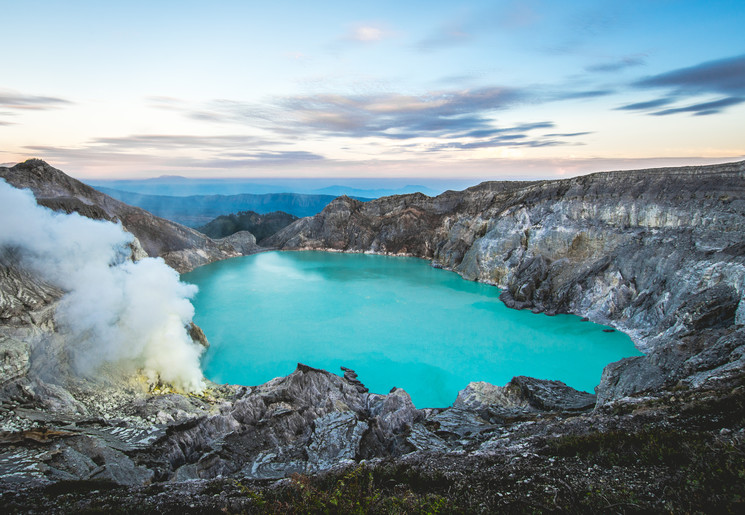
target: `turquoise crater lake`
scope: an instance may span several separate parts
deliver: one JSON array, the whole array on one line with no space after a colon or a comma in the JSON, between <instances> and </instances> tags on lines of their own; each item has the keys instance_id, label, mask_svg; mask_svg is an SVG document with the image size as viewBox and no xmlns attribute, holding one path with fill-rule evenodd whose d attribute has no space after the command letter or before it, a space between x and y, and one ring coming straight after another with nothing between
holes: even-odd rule
<instances>
[{"instance_id":1,"label":"turquoise crater lake","mask_svg":"<svg viewBox=\"0 0 745 515\"><path fill-rule=\"evenodd\" d=\"M604 366L620 358L639 354L628 336L620 332L603 332L603 327L570 315L548 316L510 309L497 299L500 291L493 286L467 281L454 273L432 268L426 260L375 255L310 252L269 252L208 264L182 276L182 280L200 287L194 302L196 311L195 322L203 328L211 344L203 359L204 374L214 382L256 385L292 372L298 362L340 374L340 365L354 369L371 392L386 393L394 386L407 390L417 408L451 406L459 391L475 380L504 386L514 375L560 380L575 388L591 392L598 383Z\"/></svg>"}]
</instances>

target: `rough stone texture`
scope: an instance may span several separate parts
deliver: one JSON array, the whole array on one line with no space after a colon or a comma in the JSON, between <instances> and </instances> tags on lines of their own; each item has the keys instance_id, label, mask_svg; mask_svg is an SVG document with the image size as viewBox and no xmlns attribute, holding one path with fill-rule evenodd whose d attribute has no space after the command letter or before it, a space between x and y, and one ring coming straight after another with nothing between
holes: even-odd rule
<instances>
[{"instance_id":1,"label":"rough stone texture","mask_svg":"<svg viewBox=\"0 0 745 515\"><path fill-rule=\"evenodd\" d=\"M230 245L243 255L247 255L255 253L260 249L256 242L256 237L251 233L247 231L240 231L220 239L214 241L221 245Z\"/></svg>"},{"instance_id":2,"label":"rough stone texture","mask_svg":"<svg viewBox=\"0 0 745 515\"><path fill-rule=\"evenodd\" d=\"M482 410L492 408L521 411L529 410L536 411L584 411L594 407L596 402L596 395L576 390L559 381L543 380L522 376L514 377L506 386L501 387L482 382L473 382L460 392L453 406L459 408Z\"/></svg>"},{"instance_id":3,"label":"rough stone texture","mask_svg":"<svg viewBox=\"0 0 745 515\"><path fill-rule=\"evenodd\" d=\"M112 221L120 221L125 229L136 237L139 246L151 257L162 257L170 266L182 273L213 261L255 252L259 249L244 236L236 239L240 248L234 247L230 241L215 242L198 231L155 216L141 209L120 202L70 177L41 160L33 159L9 168L0 166L0 177L16 188L28 188L35 194L38 204L67 213L76 212L87 217Z\"/></svg>"}]
</instances>

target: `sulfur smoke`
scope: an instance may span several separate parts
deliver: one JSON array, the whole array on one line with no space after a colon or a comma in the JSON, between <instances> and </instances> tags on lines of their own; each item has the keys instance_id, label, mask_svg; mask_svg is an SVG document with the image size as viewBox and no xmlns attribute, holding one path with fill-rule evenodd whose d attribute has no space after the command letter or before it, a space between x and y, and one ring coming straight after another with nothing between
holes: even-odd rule
<instances>
[{"instance_id":1,"label":"sulfur smoke","mask_svg":"<svg viewBox=\"0 0 745 515\"><path fill-rule=\"evenodd\" d=\"M143 372L152 381L160 380L186 391L197 392L205 388L199 361L202 347L191 340L185 328L195 314L190 299L197 291L196 287L180 282L178 274L160 258L147 258L134 262L130 259L133 236L123 230L120 224L89 219L76 214L61 214L37 205L31 191L13 188L0 178L0 248L11 248L20 258L21 264L66 292L55 314L60 330L66 333L67 349L73 369L81 375L93 376L106 364L125 373Z\"/></svg>"}]
</instances>

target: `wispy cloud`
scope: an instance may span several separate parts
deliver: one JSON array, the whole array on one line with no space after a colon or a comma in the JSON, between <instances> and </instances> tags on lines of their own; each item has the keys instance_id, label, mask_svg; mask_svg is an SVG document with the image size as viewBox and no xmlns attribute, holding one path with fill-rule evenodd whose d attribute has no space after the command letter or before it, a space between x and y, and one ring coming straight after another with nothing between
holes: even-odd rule
<instances>
[{"instance_id":1,"label":"wispy cloud","mask_svg":"<svg viewBox=\"0 0 745 515\"><path fill-rule=\"evenodd\" d=\"M347 32L340 37L333 46L340 44L372 45L397 36L397 31L391 29L384 24L376 23L359 23L350 27Z\"/></svg>"},{"instance_id":2,"label":"wispy cloud","mask_svg":"<svg viewBox=\"0 0 745 515\"><path fill-rule=\"evenodd\" d=\"M241 148L272 145L276 146L277 142L244 135L198 136L194 135L171 135L145 134L120 137L103 137L95 138L89 142L88 146L106 148L112 151L128 152L138 150L158 149L164 151L178 149L214 149Z\"/></svg>"},{"instance_id":3,"label":"wispy cloud","mask_svg":"<svg viewBox=\"0 0 745 515\"><path fill-rule=\"evenodd\" d=\"M594 133L592 132L585 131L583 132L561 133L554 133L546 134L543 136L548 137L558 137L562 138L569 137L575 137L587 135Z\"/></svg>"},{"instance_id":4,"label":"wispy cloud","mask_svg":"<svg viewBox=\"0 0 745 515\"><path fill-rule=\"evenodd\" d=\"M615 91L611 89L597 89L595 90L572 90L558 91L552 94L547 100L566 100L581 99L601 97L613 94Z\"/></svg>"},{"instance_id":5,"label":"wispy cloud","mask_svg":"<svg viewBox=\"0 0 745 515\"><path fill-rule=\"evenodd\" d=\"M416 47L421 51L427 52L433 50L466 44L472 39L472 33L461 23L455 22L441 26L436 29L428 36L417 43Z\"/></svg>"},{"instance_id":6,"label":"wispy cloud","mask_svg":"<svg viewBox=\"0 0 745 515\"><path fill-rule=\"evenodd\" d=\"M416 48L424 52L429 52L464 45L486 35L505 31L513 33L530 30L542 20L541 7L525 0L513 0L515 1L500 2L483 9L476 9L462 13L459 17L450 20L433 29L430 33L416 44Z\"/></svg>"},{"instance_id":7,"label":"wispy cloud","mask_svg":"<svg viewBox=\"0 0 745 515\"><path fill-rule=\"evenodd\" d=\"M691 95L703 93L716 93L734 95L745 93L745 55L741 55L722 59L704 62L693 66L679 69L645 78L634 83L633 86L640 88L663 88L668 89L677 94L686 95Z\"/></svg>"},{"instance_id":8,"label":"wispy cloud","mask_svg":"<svg viewBox=\"0 0 745 515\"><path fill-rule=\"evenodd\" d=\"M186 116L202 121L237 124L267 134L258 144L267 144L272 141L288 144L297 141L334 138L353 139L368 145L389 141L388 150L395 141L399 151L416 152L430 144L430 149L471 149L504 146L524 147L529 146L577 145L577 138L589 133L580 131L562 133L556 130L551 137L537 137L529 131L556 129L553 121L545 120L513 125L498 123L498 114L523 105L591 98L610 94L610 90L592 90L552 89L546 86L518 88L493 86L474 89L433 91L420 95L406 95L398 93L380 93L364 95L324 94L279 97L261 104L233 101L222 99L198 106L180 107ZM180 139L174 142L168 137L153 138L141 136L136 140L127 138L126 145L190 145L203 143ZM166 109L173 109L174 102L167 102ZM223 147L232 142L226 140L218 142ZM117 141L108 140L103 142L113 146ZM401 145L405 141L413 141L414 145ZM440 141L425 142L433 137ZM383 152L382 146L374 152Z\"/></svg>"},{"instance_id":9,"label":"wispy cloud","mask_svg":"<svg viewBox=\"0 0 745 515\"><path fill-rule=\"evenodd\" d=\"M46 110L64 107L74 104L71 101L57 97L29 95L12 91L4 90L0 90L0 107L7 109L20 110Z\"/></svg>"},{"instance_id":10,"label":"wispy cloud","mask_svg":"<svg viewBox=\"0 0 745 515\"><path fill-rule=\"evenodd\" d=\"M710 115L719 113L725 108L745 102L745 98L739 97L729 97L719 100L699 103L687 106L676 108L672 108L652 113L653 115L660 116L681 113L692 113L698 116Z\"/></svg>"},{"instance_id":11,"label":"wispy cloud","mask_svg":"<svg viewBox=\"0 0 745 515\"><path fill-rule=\"evenodd\" d=\"M621 106L616 108L618 110L629 110L631 111L652 109L668 105L676 101L676 98L672 97L664 97L658 99L647 101L638 102Z\"/></svg>"},{"instance_id":12,"label":"wispy cloud","mask_svg":"<svg viewBox=\"0 0 745 515\"><path fill-rule=\"evenodd\" d=\"M640 55L633 55L624 57L618 60L599 63L585 67L585 70L593 73L607 73L614 72L633 67L641 66L646 64L645 57Z\"/></svg>"},{"instance_id":13,"label":"wispy cloud","mask_svg":"<svg viewBox=\"0 0 745 515\"><path fill-rule=\"evenodd\" d=\"M386 33L382 28L373 26L359 26L355 28L347 35L346 39L359 42L366 43L379 41L383 39Z\"/></svg>"},{"instance_id":14,"label":"wispy cloud","mask_svg":"<svg viewBox=\"0 0 745 515\"><path fill-rule=\"evenodd\" d=\"M656 99L624 105L618 108L624 110L648 110L650 115L661 116L682 113L691 113L695 115L710 115L719 113L729 107L743 103L745 99L745 54L732 57L710 61L652 76L634 82L631 86L637 89L660 89L667 90L665 96ZM692 100L698 96L701 101L688 105L657 111L650 111L659 107L670 105L678 101ZM725 95L714 100L704 100L699 97L703 95Z\"/></svg>"},{"instance_id":15,"label":"wispy cloud","mask_svg":"<svg viewBox=\"0 0 745 515\"><path fill-rule=\"evenodd\" d=\"M266 141L249 136L236 135L214 136L170 135L154 135L150 134L124 137L107 137L95 138L82 145L73 147L57 146L25 146L26 150L48 159L96 164L110 162L147 163L151 166L194 168L238 168L256 165L281 165L299 162L320 161L326 158L322 155L308 151L288 149L272 149L279 143ZM188 150L191 156L185 156L183 150Z\"/></svg>"},{"instance_id":16,"label":"wispy cloud","mask_svg":"<svg viewBox=\"0 0 745 515\"><path fill-rule=\"evenodd\" d=\"M507 108L524 100L524 92L518 89L494 87L473 90L433 92L419 96L396 94L350 95L324 94L305 96L294 96L277 99L274 104L261 106L237 102L217 101L204 108L196 109L187 114L193 118L236 122L262 128L280 134L290 135L314 133L329 136L362 137L378 137L392 139L405 139L449 135L462 135L466 132L481 129L493 129L492 116L494 112Z\"/></svg>"}]
</instances>

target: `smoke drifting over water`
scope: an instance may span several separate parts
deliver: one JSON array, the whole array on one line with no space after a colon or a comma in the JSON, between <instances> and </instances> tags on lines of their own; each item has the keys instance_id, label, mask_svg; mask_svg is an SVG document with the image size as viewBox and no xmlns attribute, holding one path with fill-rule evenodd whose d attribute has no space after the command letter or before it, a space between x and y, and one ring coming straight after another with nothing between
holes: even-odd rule
<instances>
[{"instance_id":1,"label":"smoke drifting over water","mask_svg":"<svg viewBox=\"0 0 745 515\"><path fill-rule=\"evenodd\" d=\"M197 287L180 282L178 273L159 258L146 258L136 262L130 261L132 235L124 231L120 225L105 221L92 220L74 213L70 215L57 213L37 205L31 191L15 189L0 179L0 248L16 249L22 265L66 291L55 316L61 330L67 334L68 351L74 370L81 375L94 376L103 364L111 364L125 373L143 372L152 381L159 379L183 390L195 392L203 390L204 382L199 363L202 347L191 340L185 328L195 312L189 299L196 293Z\"/></svg>"}]
</instances>

